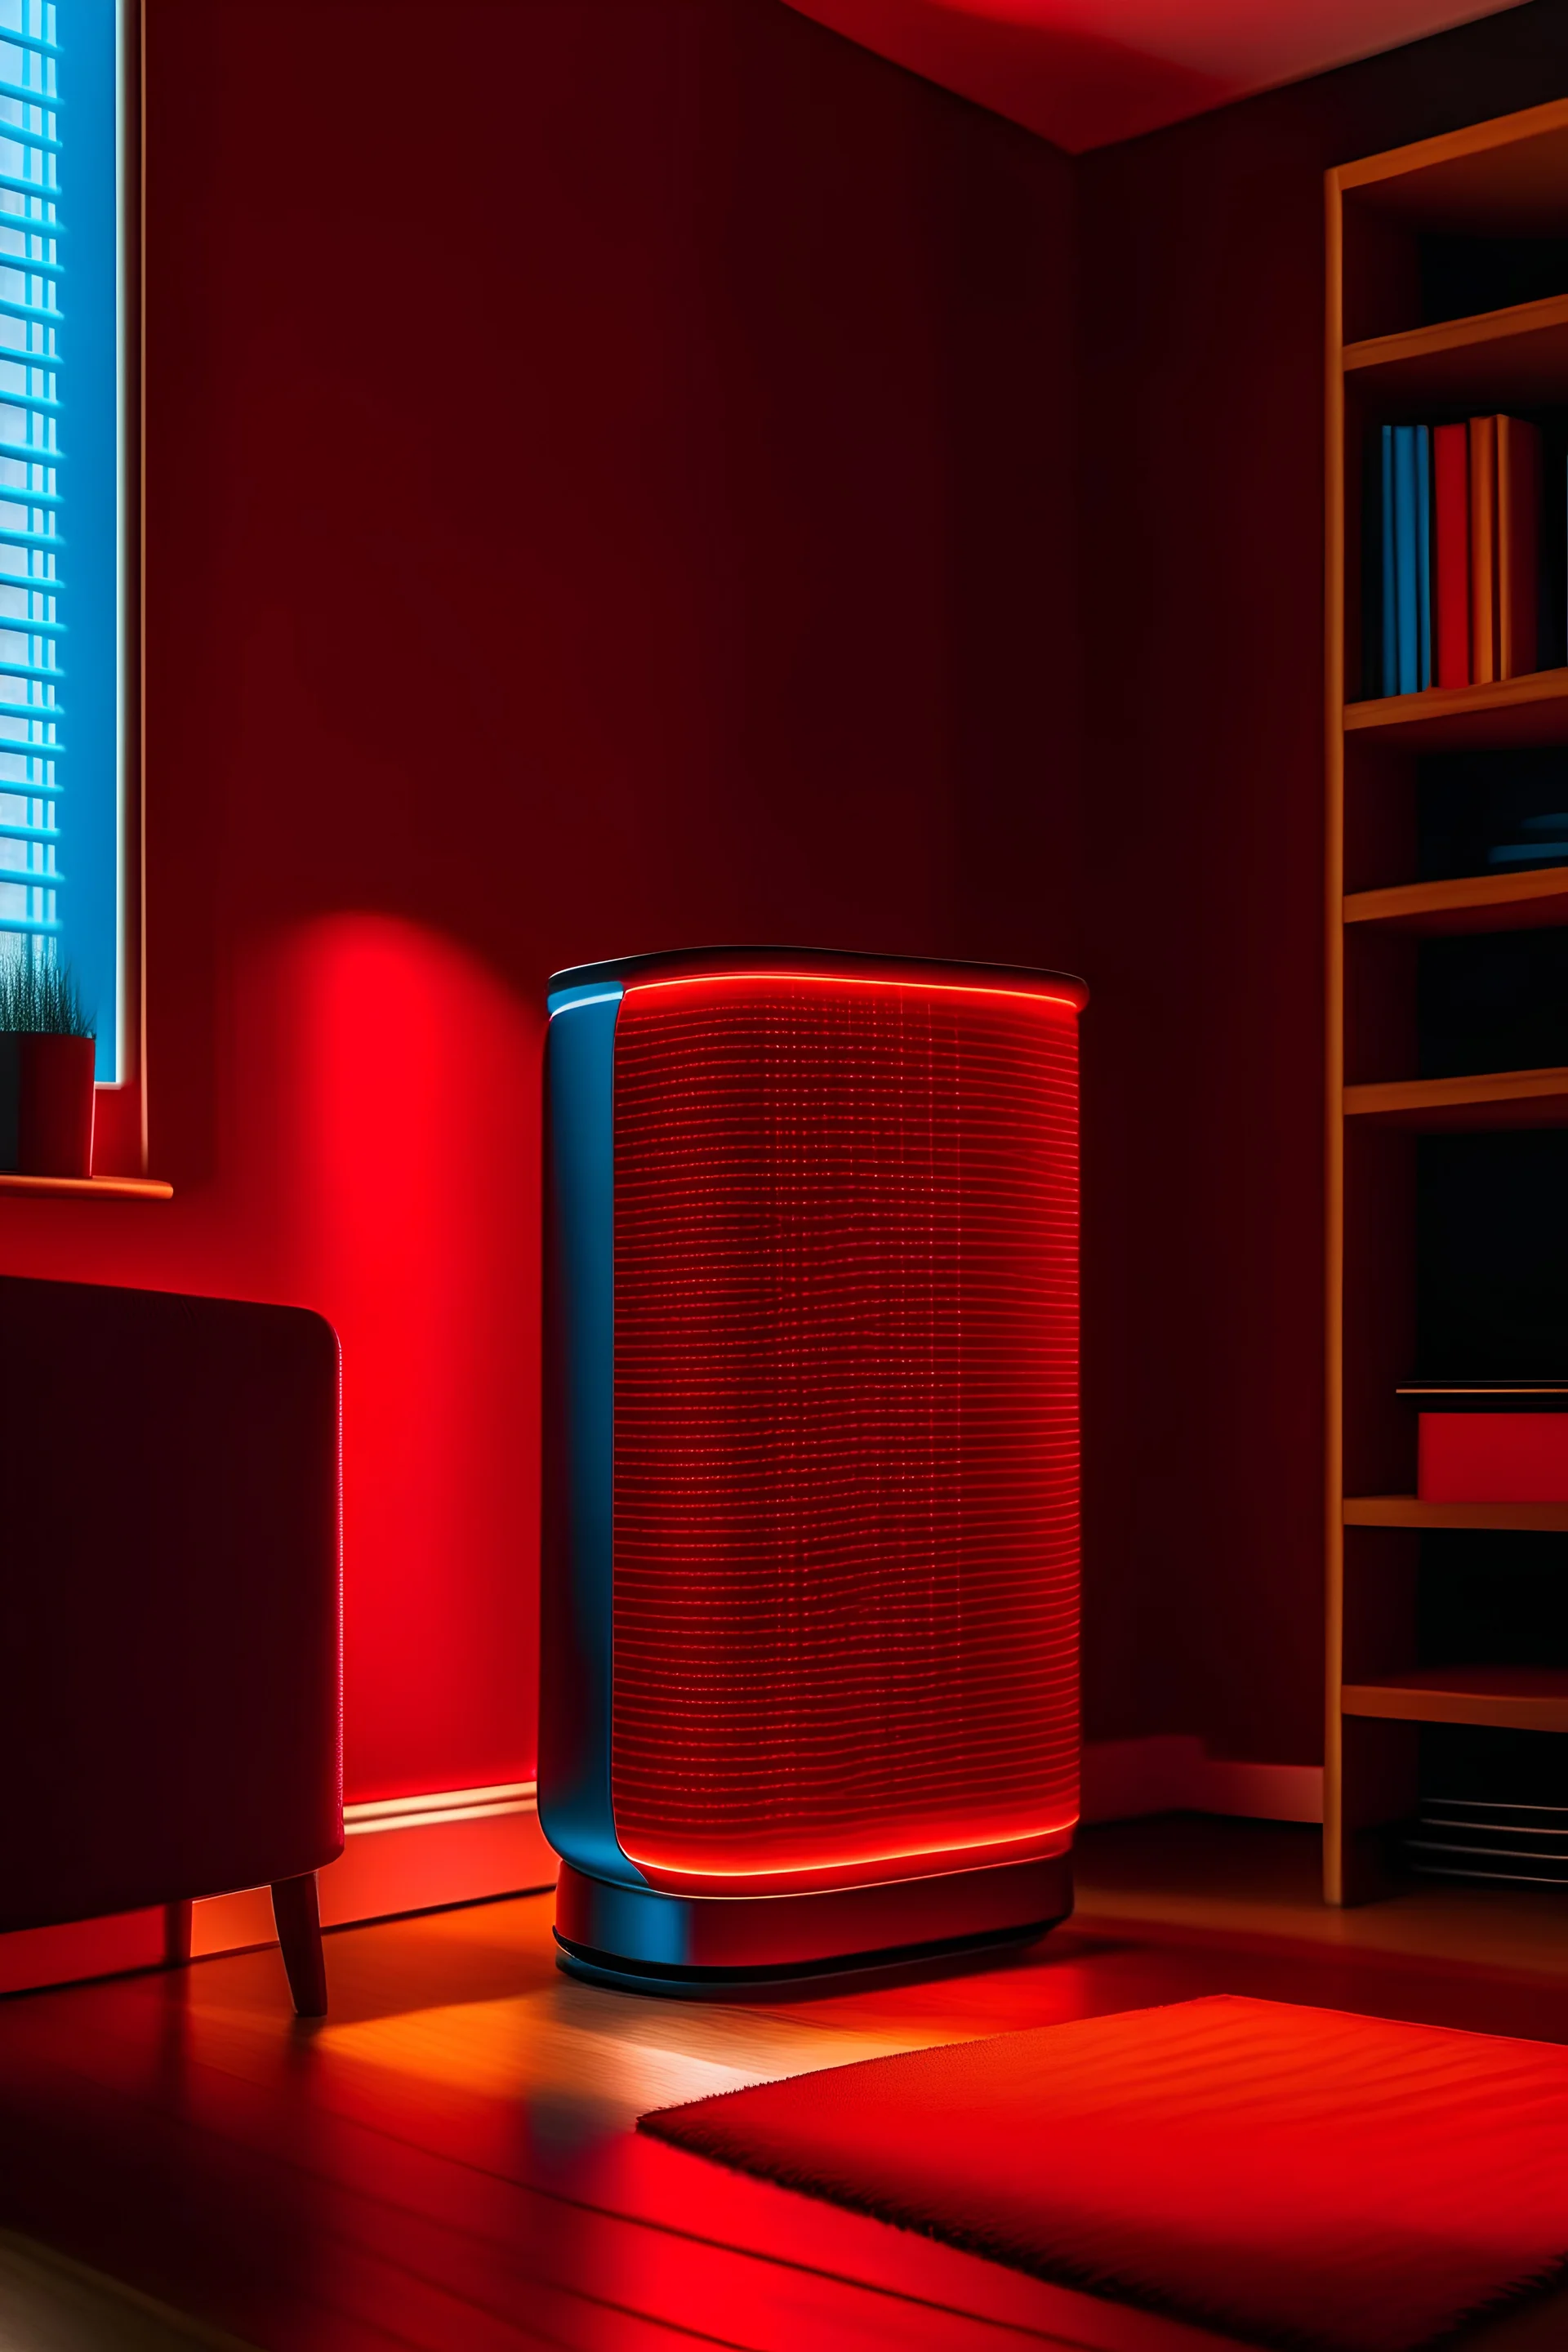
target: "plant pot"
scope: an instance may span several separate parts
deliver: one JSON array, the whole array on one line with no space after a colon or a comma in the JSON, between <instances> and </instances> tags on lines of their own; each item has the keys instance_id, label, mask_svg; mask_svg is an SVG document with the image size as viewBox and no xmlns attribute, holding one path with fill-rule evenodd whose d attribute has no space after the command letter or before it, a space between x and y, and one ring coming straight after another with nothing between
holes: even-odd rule
<instances>
[{"instance_id":1,"label":"plant pot","mask_svg":"<svg viewBox=\"0 0 1568 2352\"><path fill-rule=\"evenodd\" d=\"M37 1033L0 1034L0 1170L20 1173L85 1178L91 1176L96 1043L91 1037Z\"/></svg>"}]
</instances>

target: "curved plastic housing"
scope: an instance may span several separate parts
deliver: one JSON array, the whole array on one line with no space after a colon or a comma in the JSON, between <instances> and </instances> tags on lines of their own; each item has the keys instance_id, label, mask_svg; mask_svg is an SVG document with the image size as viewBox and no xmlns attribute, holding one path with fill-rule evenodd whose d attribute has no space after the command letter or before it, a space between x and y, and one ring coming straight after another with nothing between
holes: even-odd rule
<instances>
[{"instance_id":1,"label":"curved plastic housing","mask_svg":"<svg viewBox=\"0 0 1568 2352\"><path fill-rule=\"evenodd\" d=\"M599 1880L690 1897L773 1896L935 1877L1064 1853L1078 1810L1078 1015L1088 992L1067 974L740 948L626 961L562 973L552 988L547 1076L549 1165L546 1543L540 1793L545 1832L569 1864Z\"/></svg>"}]
</instances>

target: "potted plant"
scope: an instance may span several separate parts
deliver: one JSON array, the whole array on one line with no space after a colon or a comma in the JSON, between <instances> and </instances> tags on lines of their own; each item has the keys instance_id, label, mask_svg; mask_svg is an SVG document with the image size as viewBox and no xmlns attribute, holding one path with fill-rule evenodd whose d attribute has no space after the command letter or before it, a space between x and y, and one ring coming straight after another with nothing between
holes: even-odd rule
<instances>
[{"instance_id":1,"label":"potted plant","mask_svg":"<svg viewBox=\"0 0 1568 2352\"><path fill-rule=\"evenodd\" d=\"M85 1178L91 1174L96 1044L94 1018L85 1012L69 965L58 962L52 946L23 936L0 961L0 1171Z\"/></svg>"}]
</instances>

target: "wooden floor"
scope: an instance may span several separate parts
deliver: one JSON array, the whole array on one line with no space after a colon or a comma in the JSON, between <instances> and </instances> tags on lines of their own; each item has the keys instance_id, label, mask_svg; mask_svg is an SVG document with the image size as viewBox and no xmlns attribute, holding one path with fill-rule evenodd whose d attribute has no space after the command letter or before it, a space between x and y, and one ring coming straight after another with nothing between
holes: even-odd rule
<instances>
[{"instance_id":1,"label":"wooden floor","mask_svg":"<svg viewBox=\"0 0 1568 2352\"><path fill-rule=\"evenodd\" d=\"M1316 1897L1316 1833L1259 1825L1176 1821L1089 1832L1082 1844L1079 1915L1033 1951L999 1966L746 2007L656 2001L571 1983L553 1969L548 1895L341 1931L327 1944L332 2016L312 2026L290 2019L276 1950L0 2001L0 2223L20 2237L0 2237L0 2343L34 2351L234 2340L279 2352L415 2346L450 2352L542 2345L605 2352L711 2345L784 2352L844 2348L1065 2347L1075 2352L1194 2352L1220 2339L1052 2288L635 2137L633 2119L648 2106L861 2058L1223 1990L1548 2039L1568 2041L1568 1896L1435 1887L1357 1914L1327 1914ZM28 2242L47 2250L78 2299L73 2328L6 2329L5 2259L47 2304L48 2257L28 2268ZM1568 2313L1553 2333L1493 2329L1488 2344L1568 2343ZM133 2289L117 2333L110 2295L73 2263ZM159 2305L190 2321L157 2332Z\"/></svg>"}]
</instances>

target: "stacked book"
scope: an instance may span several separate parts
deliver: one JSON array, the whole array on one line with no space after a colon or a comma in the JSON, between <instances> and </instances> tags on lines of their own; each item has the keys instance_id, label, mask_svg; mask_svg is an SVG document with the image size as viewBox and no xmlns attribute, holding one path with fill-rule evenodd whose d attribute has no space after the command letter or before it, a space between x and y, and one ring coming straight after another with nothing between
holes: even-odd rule
<instances>
[{"instance_id":1,"label":"stacked book","mask_svg":"<svg viewBox=\"0 0 1568 2352\"><path fill-rule=\"evenodd\" d=\"M1452 424L1385 425L1381 428L1381 691L1384 696L1491 682L1537 669L1542 491L1542 439L1538 426L1506 415L1487 415Z\"/></svg>"},{"instance_id":2,"label":"stacked book","mask_svg":"<svg viewBox=\"0 0 1568 2352\"><path fill-rule=\"evenodd\" d=\"M1568 1808L1540 1804L1510 1804L1483 1799L1426 1798L1422 1801L1416 1822L1405 1843L1411 1867L1426 1875L1568 1885Z\"/></svg>"},{"instance_id":3,"label":"stacked book","mask_svg":"<svg viewBox=\"0 0 1568 2352\"><path fill-rule=\"evenodd\" d=\"M1418 1405L1417 1497L1435 1502L1568 1502L1568 1382L1542 1381L1416 1382L1399 1388L1399 1397Z\"/></svg>"}]
</instances>

